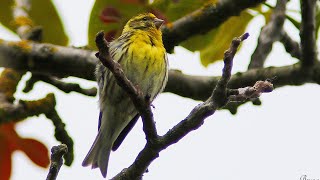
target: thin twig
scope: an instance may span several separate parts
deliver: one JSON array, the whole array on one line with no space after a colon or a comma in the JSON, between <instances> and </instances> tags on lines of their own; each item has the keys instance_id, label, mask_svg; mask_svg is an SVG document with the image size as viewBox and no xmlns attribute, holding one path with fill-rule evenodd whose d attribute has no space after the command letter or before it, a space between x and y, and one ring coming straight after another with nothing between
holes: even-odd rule
<instances>
[{"instance_id":1,"label":"thin twig","mask_svg":"<svg viewBox=\"0 0 320 180\"><path fill-rule=\"evenodd\" d=\"M97 93L97 89L93 87L94 88L87 89L81 88L79 84L75 83L69 83L58 80L58 78L47 76L40 74L32 74L32 76L26 83L26 85L24 89L23 90L24 92L28 92L33 89L34 84L39 81L42 81L52 85L64 92L66 93L75 92L88 96L95 96Z\"/></svg>"},{"instance_id":2,"label":"thin twig","mask_svg":"<svg viewBox=\"0 0 320 180\"><path fill-rule=\"evenodd\" d=\"M259 97L263 93L272 92L273 90L273 85L270 81L266 80L264 81L257 81L253 87L248 87L236 89L237 90L231 90L234 91L230 94L229 99L230 102L242 102L248 99L255 99Z\"/></svg>"},{"instance_id":3,"label":"thin twig","mask_svg":"<svg viewBox=\"0 0 320 180\"><path fill-rule=\"evenodd\" d=\"M57 177L60 169L63 163L63 161L62 156L64 156L68 151L68 149L67 145L63 144L60 145L52 147L51 152L51 163L48 175L47 176L46 180L56 180Z\"/></svg>"},{"instance_id":4,"label":"thin twig","mask_svg":"<svg viewBox=\"0 0 320 180\"><path fill-rule=\"evenodd\" d=\"M0 113L0 123L16 122L31 116L37 116L44 113L50 112L55 106L55 99L54 94L49 93L46 97L36 100L30 101L26 101L20 100L18 103L14 104L4 101L5 96L4 96L0 94L0 111L2 111L2 113Z\"/></svg>"},{"instance_id":5,"label":"thin twig","mask_svg":"<svg viewBox=\"0 0 320 180\"><path fill-rule=\"evenodd\" d=\"M284 30L281 32L281 36L279 40L284 46L286 50L291 56L296 58L299 59L301 58L301 51L300 44L292 39Z\"/></svg>"},{"instance_id":6,"label":"thin twig","mask_svg":"<svg viewBox=\"0 0 320 180\"><path fill-rule=\"evenodd\" d=\"M152 161L158 157L160 151L177 142L190 132L200 127L203 123L206 118L211 115L219 108L225 105L228 101L228 96L217 97L223 94L227 94L227 89L226 88L229 80L231 76L231 72L232 68L233 58L240 43L248 37L248 34L245 34L240 37L233 40L230 46L229 50L226 51L224 61L225 65L223 70L223 74L218 83L214 89L211 97L204 102L194 108L186 118L171 129L164 135L159 139L156 144L152 144L148 142L144 148L139 154L133 164L129 167L124 169L117 175L113 179L140 179L145 171ZM221 100L222 97L225 100Z\"/></svg>"},{"instance_id":7,"label":"thin twig","mask_svg":"<svg viewBox=\"0 0 320 180\"><path fill-rule=\"evenodd\" d=\"M18 35L19 35L21 39L29 39L29 37L26 37L32 29L33 25L33 23L31 19L29 18L28 11L30 10L31 6L30 1L28 0L15 0L15 5L13 9L13 13L14 21L17 26L17 30L16 31Z\"/></svg>"},{"instance_id":8,"label":"thin twig","mask_svg":"<svg viewBox=\"0 0 320 180\"><path fill-rule=\"evenodd\" d=\"M55 109L54 109L49 112L45 113L46 117L52 121L55 128L55 133L54 135L57 140L64 144L68 147L68 152L65 153L64 157L65 161L65 165L70 166L71 166L72 163L74 159L73 148L74 143L72 139L69 135L65 128L65 125L59 116Z\"/></svg>"}]
</instances>

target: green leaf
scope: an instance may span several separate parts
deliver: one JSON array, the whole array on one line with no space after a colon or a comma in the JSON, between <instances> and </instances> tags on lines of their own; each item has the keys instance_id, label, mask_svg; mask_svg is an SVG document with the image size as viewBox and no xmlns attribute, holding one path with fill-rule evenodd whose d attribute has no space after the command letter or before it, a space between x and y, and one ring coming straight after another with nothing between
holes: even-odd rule
<instances>
[{"instance_id":1,"label":"green leaf","mask_svg":"<svg viewBox=\"0 0 320 180\"><path fill-rule=\"evenodd\" d=\"M211 63L215 62L217 60L222 59L224 51L228 48L229 44L233 37L241 35L244 31L248 23L253 17L252 15L247 12L242 13L240 17L235 17L231 18L221 26L203 35L198 35L194 36L183 42L180 45L191 51L200 51L201 59L202 64L206 66ZM164 12L166 16L170 21L174 21L182 17L187 14L192 12L204 6L209 3L217 3L218 0L196 0L198 1L190 0L175 0L177 1L169 0L156 0L152 5L157 8Z\"/></svg>"},{"instance_id":2,"label":"green leaf","mask_svg":"<svg viewBox=\"0 0 320 180\"><path fill-rule=\"evenodd\" d=\"M197 9L198 9L206 3L209 1L207 0L178 0L177 2L171 1L167 9L166 14L169 20L172 21L176 20L179 18L183 17L183 16L192 12Z\"/></svg>"},{"instance_id":3,"label":"green leaf","mask_svg":"<svg viewBox=\"0 0 320 180\"><path fill-rule=\"evenodd\" d=\"M244 33L246 27L249 22L254 16L247 12L247 11L243 11L238 17L232 17L221 25L221 26L214 30L214 33L208 33L209 37L202 37L202 41L206 38L210 38L210 44L206 45L203 49L200 50L201 63L205 66L207 66L212 63L223 58L225 49L228 49L229 45L233 38L239 36Z\"/></svg>"},{"instance_id":4,"label":"green leaf","mask_svg":"<svg viewBox=\"0 0 320 180\"><path fill-rule=\"evenodd\" d=\"M190 13L210 3L211 5L212 3L214 4L218 2L218 0L171 0L155 0L152 6L160 10L164 13L165 13L168 20L173 21L174 21L184 16L185 15Z\"/></svg>"},{"instance_id":5,"label":"green leaf","mask_svg":"<svg viewBox=\"0 0 320 180\"><path fill-rule=\"evenodd\" d=\"M29 14L29 16L33 22L34 26L41 26L43 29L43 42L51 43L61 45L67 45L68 41L68 38L64 30L63 25L57 11L54 6L50 0L31 0L31 8ZM14 32L16 28L12 14L12 8L14 5L12 0L1 0L0 13L0 22L9 29Z\"/></svg>"},{"instance_id":6,"label":"green leaf","mask_svg":"<svg viewBox=\"0 0 320 180\"><path fill-rule=\"evenodd\" d=\"M0 22L3 26L7 27L10 30L14 32L15 31L15 27L13 25L13 17L12 12L13 0L1 0L0 13Z\"/></svg>"},{"instance_id":7,"label":"green leaf","mask_svg":"<svg viewBox=\"0 0 320 180\"><path fill-rule=\"evenodd\" d=\"M106 40L110 40L120 35L123 27L128 20L132 17L147 10L148 1L142 0L96 0L91 12L89 24L88 35L88 42L89 40L88 47L94 49L95 49L95 36L99 31L104 30L107 35Z\"/></svg>"}]
</instances>

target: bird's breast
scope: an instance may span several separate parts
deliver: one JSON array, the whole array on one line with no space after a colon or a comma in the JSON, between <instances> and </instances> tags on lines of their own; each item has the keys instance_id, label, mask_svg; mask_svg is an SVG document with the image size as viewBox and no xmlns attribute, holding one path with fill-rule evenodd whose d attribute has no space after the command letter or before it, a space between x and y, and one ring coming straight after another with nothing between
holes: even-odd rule
<instances>
[{"instance_id":1,"label":"bird's breast","mask_svg":"<svg viewBox=\"0 0 320 180\"><path fill-rule=\"evenodd\" d=\"M138 85L141 90L146 94L153 96L157 93L166 74L167 69L166 54L165 50L162 44L155 41L151 42L148 38L142 39L144 38L136 38L132 44L128 48L128 60L124 66L126 66L126 70L129 78L134 84Z\"/></svg>"}]
</instances>

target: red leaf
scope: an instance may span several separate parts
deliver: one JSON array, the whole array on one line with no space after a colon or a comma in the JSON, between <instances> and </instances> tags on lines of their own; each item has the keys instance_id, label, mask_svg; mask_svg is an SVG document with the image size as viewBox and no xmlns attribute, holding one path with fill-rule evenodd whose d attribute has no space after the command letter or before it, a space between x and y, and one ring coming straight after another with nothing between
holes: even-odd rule
<instances>
[{"instance_id":1,"label":"red leaf","mask_svg":"<svg viewBox=\"0 0 320 180\"><path fill-rule=\"evenodd\" d=\"M12 149L9 144L8 140L1 134L1 126L0 128L0 147L1 145L0 152L0 180L8 180L10 179L11 171L11 163Z\"/></svg>"},{"instance_id":2,"label":"red leaf","mask_svg":"<svg viewBox=\"0 0 320 180\"><path fill-rule=\"evenodd\" d=\"M21 139L20 150L22 150L33 162L39 166L44 168L48 167L49 163L50 163L49 158L49 154L48 150L45 145L38 141L33 139Z\"/></svg>"},{"instance_id":3,"label":"red leaf","mask_svg":"<svg viewBox=\"0 0 320 180\"><path fill-rule=\"evenodd\" d=\"M49 164L49 160L48 151L46 147L41 143L36 140L30 139L24 139L19 136L15 130L15 123L8 123L0 125L0 180L7 180L10 178L11 168L11 164L12 164L11 160L12 154L15 150L21 150L36 164L42 167L47 167Z\"/></svg>"},{"instance_id":4,"label":"red leaf","mask_svg":"<svg viewBox=\"0 0 320 180\"><path fill-rule=\"evenodd\" d=\"M100 14L101 15L99 17L101 21L107 24L110 23L116 23L120 21L121 19L121 15L119 11L115 8L111 6L108 6L104 8Z\"/></svg>"},{"instance_id":5,"label":"red leaf","mask_svg":"<svg viewBox=\"0 0 320 180\"><path fill-rule=\"evenodd\" d=\"M4 141L8 142L8 147L9 145L11 149L15 150L19 146L20 138L16 132L14 128L15 123L14 123L10 122L12 123L7 123L0 125L0 138L1 136L6 140Z\"/></svg>"}]
</instances>

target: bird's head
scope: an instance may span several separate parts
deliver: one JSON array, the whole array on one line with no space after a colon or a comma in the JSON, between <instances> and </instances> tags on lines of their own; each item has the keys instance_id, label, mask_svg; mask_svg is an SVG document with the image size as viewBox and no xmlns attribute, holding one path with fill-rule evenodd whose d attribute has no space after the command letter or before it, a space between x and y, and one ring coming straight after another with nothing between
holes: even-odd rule
<instances>
[{"instance_id":1,"label":"bird's head","mask_svg":"<svg viewBox=\"0 0 320 180\"><path fill-rule=\"evenodd\" d=\"M159 19L154 15L151 13L143 13L145 14L140 14L130 19L126 24L123 31L124 32L135 29L146 30L154 29L159 30L164 21L160 19Z\"/></svg>"}]
</instances>

